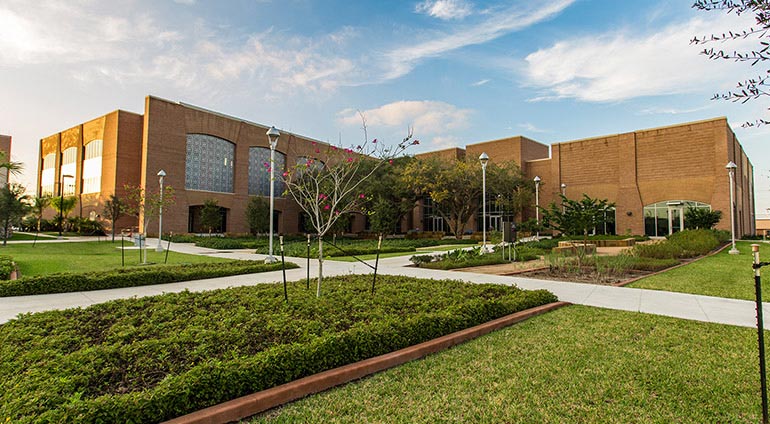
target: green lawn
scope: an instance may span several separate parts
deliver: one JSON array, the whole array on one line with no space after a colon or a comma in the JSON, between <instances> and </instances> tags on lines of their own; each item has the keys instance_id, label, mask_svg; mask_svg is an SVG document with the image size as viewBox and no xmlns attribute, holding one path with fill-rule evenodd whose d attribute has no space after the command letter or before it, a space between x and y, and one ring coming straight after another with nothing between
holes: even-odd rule
<instances>
[{"instance_id":1,"label":"green lawn","mask_svg":"<svg viewBox=\"0 0 770 424\"><path fill-rule=\"evenodd\" d=\"M44 243L39 243L34 246L30 243L18 244L9 244L4 247L0 247L0 255L10 255L18 265L23 276L29 276L60 272L82 272L108 270L121 267L121 251L119 242L113 243L104 240L103 242ZM227 260L200 255L189 255L169 251L168 264L212 262L221 262ZM140 254L138 249L125 251L125 266L134 266L140 264ZM153 246L147 249L148 262L163 263L165 252L156 252ZM134 246L127 242L126 247Z\"/></svg>"},{"instance_id":2,"label":"green lawn","mask_svg":"<svg viewBox=\"0 0 770 424\"><path fill-rule=\"evenodd\" d=\"M751 244L756 242L737 242L737 248L742 252L738 255L730 255L727 249L713 256L704 258L694 263L668 271L664 273L648 277L633 283L629 287L689 293L748 300L755 300L754 281L752 266ZM765 267L763 271L764 277L762 287L764 301L770 301L770 267ZM760 248L760 257L762 261L770 261L770 244L759 242Z\"/></svg>"},{"instance_id":3,"label":"green lawn","mask_svg":"<svg viewBox=\"0 0 770 424\"><path fill-rule=\"evenodd\" d=\"M8 241L20 241L35 240L35 234L22 233L15 232ZM56 237L47 236L49 235L40 234L38 236L38 240L49 240ZM1 239L0 242L1 245Z\"/></svg>"},{"instance_id":4,"label":"green lawn","mask_svg":"<svg viewBox=\"0 0 770 424\"><path fill-rule=\"evenodd\" d=\"M689 321L643 314L577 306L570 306L532 319L432 356L302 400L254 418L250 422L356 423L369 422L420 423L450 422L458 423L674 423L759 422L761 413L756 353L756 332L752 329Z\"/></svg>"}]
</instances>

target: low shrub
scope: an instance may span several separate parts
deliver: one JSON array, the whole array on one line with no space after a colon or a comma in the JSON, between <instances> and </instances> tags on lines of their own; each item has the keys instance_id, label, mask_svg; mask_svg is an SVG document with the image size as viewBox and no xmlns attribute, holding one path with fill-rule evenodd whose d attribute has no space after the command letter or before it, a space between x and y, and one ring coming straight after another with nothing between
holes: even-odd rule
<instances>
[{"instance_id":1,"label":"low shrub","mask_svg":"<svg viewBox=\"0 0 770 424\"><path fill-rule=\"evenodd\" d=\"M405 277L381 276L375 297L370 294L370 279L362 276L327 278L324 297L318 298L300 282L290 284L290 302L284 302L282 285L261 285L197 293L184 292L144 298L120 300L81 309L30 314L0 326L0 415L15 423L48 422L158 422L323 371L400 349L522 310L556 301L556 296L544 290L528 291L501 285L413 279Z\"/></svg>"},{"instance_id":2,"label":"low shrub","mask_svg":"<svg viewBox=\"0 0 770 424\"><path fill-rule=\"evenodd\" d=\"M504 252L499 249L487 254L480 254L480 247L476 247L472 249L460 249L451 251L444 254L413 256L410 260L416 265L423 268L447 270L479 266L509 263L508 256L508 249ZM523 246L516 247L516 261L520 262L539 258L539 251Z\"/></svg>"},{"instance_id":3,"label":"low shrub","mask_svg":"<svg viewBox=\"0 0 770 424\"><path fill-rule=\"evenodd\" d=\"M11 274L15 267L13 260L10 256L0 255L0 280L6 280L10 279Z\"/></svg>"},{"instance_id":4,"label":"low shrub","mask_svg":"<svg viewBox=\"0 0 770 424\"><path fill-rule=\"evenodd\" d=\"M701 229L695 230L687 230L675 233L669 236L667 240L645 245L636 245L632 251L635 256L660 259L675 259L688 258L705 255L718 247L729 239L729 232L727 239L724 231Z\"/></svg>"},{"instance_id":5,"label":"low shrub","mask_svg":"<svg viewBox=\"0 0 770 424\"><path fill-rule=\"evenodd\" d=\"M229 262L207 263L181 265L158 265L142 267L134 267L108 271L83 273L62 273L25 277L15 280L0 281L0 297L16 296L98 290L159 284L262 272L272 271L281 269L281 263L266 264L262 261L233 261ZM296 264L286 262L286 268L298 268Z\"/></svg>"},{"instance_id":6,"label":"low shrub","mask_svg":"<svg viewBox=\"0 0 770 424\"><path fill-rule=\"evenodd\" d=\"M217 237L199 237L195 242L195 246L201 247L221 250L234 249L241 249L246 248L243 242L237 239Z\"/></svg>"}]
</instances>

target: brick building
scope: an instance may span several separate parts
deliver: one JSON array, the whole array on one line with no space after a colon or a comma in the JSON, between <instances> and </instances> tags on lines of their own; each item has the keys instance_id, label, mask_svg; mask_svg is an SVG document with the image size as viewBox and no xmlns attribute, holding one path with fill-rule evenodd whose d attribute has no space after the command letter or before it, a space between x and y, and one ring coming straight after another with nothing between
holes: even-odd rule
<instances>
[{"instance_id":1,"label":"brick building","mask_svg":"<svg viewBox=\"0 0 770 424\"><path fill-rule=\"evenodd\" d=\"M42 139L40 143L38 195L75 196L79 199L73 215L92 217L102 213L104 202L113 194L125 198L127 185L141 187L152 194L159 191L158 171L165 170L164 185L174 187L177 202L163 212L163 230L177 232L199 232L200 209L206 200L215 199L222 209L224 221L222 231L241 234L248 231L245 215L249 196L269 196L269 142L266 135L268 127L186 104L147 96L143 115L118 110ZM725 164L735 162L736 235L751 234L755 232L753 168L724 117L708 120L548 145L520 136L467 145L465 149L455 148L418 155L432 155L449 159L466 157L475 158L485 151L493 162L516 161L528 178L540 177L540 206L557 200L563 184L568 198L578 199L585 193L592 197L605 198L616 204L615 211L609 211L611 224L599 232L643 234L662 236L684 228L683 214L689 206L721 210L724 214L718 228L729 229L729 184ZM276 168L283 169L313 158L319 141L282 131L276 150ZM304 232L300 209L294 202L282 196L283 184L276 181L275 223L278 233ZM424 201L402 225L402 229L445 230L444 220L433 213ZM489 213L488 227L500 228L503 216L492 208ZM135 217L124 217L116 225L118 229L138 225ZM364 230L364 217L355 216L350 231ZM535 217L534 206L518 219ZM469 228L482 229L480 210L479 217Z\"/></svg>"},{"instance_id":2,"label":"brick building","mask_svg":"<svg viewBox=\"0 0 770 424\"><path fill-rule=\"evenodd\" d=\"M165 171L164 186L173 186L176 202L163 210L163 232L200 232L200 209L206 200L214 199L222 209L223 219L222 231L234 233L248 233L245 215L249 196L269 196L270 183L267 163L270 157L270 147L266 132L268 127L186 104L147 96L143 115L118 110L40 140L38 194L59 196L63 186L64 196L77 196L78 202L72 215L90 218L102 213L104 202L113 194L126 199L126 185L143 188L149 193L159 192L159 170ZM276 168L283 169L312 158L320 142L281 130L275 153ZM296 233L304 230L298 205L283 196L283 184L276 181L274 222L278 233ZM137 226L136 217L123 217L116 224L117 229ZM351 231L363 230L363 218L354 217ZM157 236L157 220L148 224L148 234Z\"/></svg>"},{"instance_id":3,"label":"brick building","mask_svg":"<svg viewBox=\"0 0 770 424\"><path fill-rule=\"evenodd\" d=\"M4 135L0 134L0 152L3 152L6 161L11 161L11 136ZM0 169L0 185L6 185L9 179L9 173L7 169Z\"/></svg>"},{"instance_id":4,"label":"brick building","mask_svg":"<svg viewBox=\"0 0 770 424\"><path fill-rule=\"evenodd\" d=\"M725 167L730 160L738 166L735 172L735 204L736 235L753 234L755 230L754 207L753 167L724 117L707 120L553 144L548 146L521 136L467 145L465 149L453 149L427 153L418 156L438 155L442 157L475 158L485 151L493 162L515 161L530 180L540 176L539 199L541 207L557 201L562 190L569 199L580 199L584 193L595 198L605 198L616 204L615 210L609 212L609 225L597 231L618 234L626 233L664 236L684 228L684 213L688 207L700 207L723 211L723 218L716 228L730 230L730 213L729 178ZM413 218L427 230L443 230L443 221L432 215L429 209ZM503 216L488 206L488 228L500 228ZM481 211L471 227L481 229ZM523 218L535 217L534 207Z\"/></svg>"}]
</instances>

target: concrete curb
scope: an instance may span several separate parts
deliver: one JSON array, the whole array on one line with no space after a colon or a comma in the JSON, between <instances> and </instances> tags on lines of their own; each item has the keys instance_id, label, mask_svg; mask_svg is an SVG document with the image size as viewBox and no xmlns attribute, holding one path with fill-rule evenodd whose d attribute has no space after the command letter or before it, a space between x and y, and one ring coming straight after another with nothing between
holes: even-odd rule
<instances>
[{"instance_id":1,"label":"concrete curb","mask_svg":"<svg viewBox=\"0 0 770 424\"><path fill-rule=\"evenodd\" d=\"M208 424L232 422L251 416L292 401L405 363L440 351L525 320L532 317L571 304L567 302L555 302L509 315L498 319L413 346L383 355L323 372L220 404L167 421L168 424Z\"/></svg>"}]
</instances>

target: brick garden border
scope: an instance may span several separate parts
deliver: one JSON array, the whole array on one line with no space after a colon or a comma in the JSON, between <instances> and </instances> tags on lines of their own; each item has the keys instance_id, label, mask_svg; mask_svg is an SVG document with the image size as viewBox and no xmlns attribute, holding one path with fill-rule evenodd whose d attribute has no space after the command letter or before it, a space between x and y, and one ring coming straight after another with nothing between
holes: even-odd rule
<instances>
[{"instance_id":1,"label":"brick garden border","mask_svg":"<svg viewBox=\"0 0 770 424\"><path fill-rule=\"evenodd\" d=\"M328 389L432 354L541 314L571 304L567 302L556 302L522 311L482 324L390 353L309 376L272 388L226 402L167 421L168 424L208 424L232 422L260 413L308 395L320 392Z\"/></svg>"}]
</instances>

